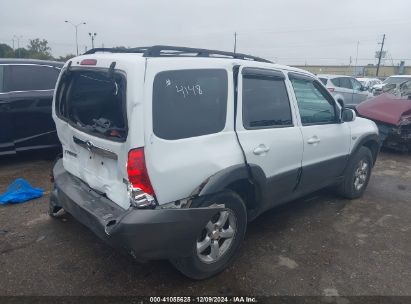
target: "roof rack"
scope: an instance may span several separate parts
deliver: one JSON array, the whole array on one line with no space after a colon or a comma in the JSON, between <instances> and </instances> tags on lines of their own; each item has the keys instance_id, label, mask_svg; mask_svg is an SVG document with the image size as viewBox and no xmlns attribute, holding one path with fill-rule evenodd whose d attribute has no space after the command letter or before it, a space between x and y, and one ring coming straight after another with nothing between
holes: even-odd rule
<instances>
[{"instance_id":1,"label":"roof rack","mask_svg":"<svg viewBox=\"0 0 411 304\"><path fill-rule=\"evenodd\" d=\"M224 58L228 58L246 60L256 61L261 62L272 63L271 61L262 58L244 54L240 53L229 52L223 51L204 49L184 47L171 46L161 45L157 45L149 47L123 48L95 48L88 51L83 54L94 54L98 52L123 53L142 53L144 57L201 57Z\"/></svg>"}]
</instances>

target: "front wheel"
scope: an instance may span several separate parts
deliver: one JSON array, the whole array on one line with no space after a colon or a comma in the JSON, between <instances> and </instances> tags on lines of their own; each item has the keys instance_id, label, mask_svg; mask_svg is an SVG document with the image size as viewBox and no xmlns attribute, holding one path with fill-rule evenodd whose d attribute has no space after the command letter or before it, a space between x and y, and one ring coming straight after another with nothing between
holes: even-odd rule
<instances>
[{"instance_id":1,"label":"front wheel","mask_svg":"<svg viewBox=\"0 0 411 304\"><path fill-rule=\"evenodd\" d=\"M243 201L240 196L233 192L228 191L212 196L206 203L201 205L201 207L206 207L213 204L224 204L225 208L213 216L206 224L197 238L192 251L191 256L172 260L172 264L181 272L185 275L190 278L199 280L208 278L220 272L230 265L238 251L245 234L247 221L247 212Z\"/></svg>"},{"instance_id":2,"label":"front wheel","mask_svg":"<svg viewBox=\"0 0 411 304\"><path fill-rule=\"evenodd\" d=\"M370 178L373 162L373 158L370 150L365 147L361 147L350 161L346 170L343 182L339 185L338 192L343 196L350 199L353 199L361 197L365 190L368 184Z\"/></svg>"}]
</instances>

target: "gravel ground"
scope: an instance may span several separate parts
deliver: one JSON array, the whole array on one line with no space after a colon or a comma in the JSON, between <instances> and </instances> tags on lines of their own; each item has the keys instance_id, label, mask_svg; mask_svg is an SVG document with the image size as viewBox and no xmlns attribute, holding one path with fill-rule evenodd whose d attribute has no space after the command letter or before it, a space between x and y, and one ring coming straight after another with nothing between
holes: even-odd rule
<instances>
[{"instance_id":1,"label":"gravel ground","mask_svg":"<svg viewBox=\"0 0 411 304\"><path fill-rule=\"evenodd\" d=\"M249 225L245 240L235 264L215 278L199 282L189 280L181 275L166 261L155 261L142 264L106 245L87 229L68 215L58 221L47 216L48 196L22 204L0 207L0 295L218 295L253 295L257 296L282 295L411 295L411 155L388 152L381 152L364 198L352 201L339 198L327 189L267 212ZM53 163L40 154L18 156L0 159L0 194L16 177L24 177L35 186L50 190L49 174Z\"/></svg>"}]
</instances>

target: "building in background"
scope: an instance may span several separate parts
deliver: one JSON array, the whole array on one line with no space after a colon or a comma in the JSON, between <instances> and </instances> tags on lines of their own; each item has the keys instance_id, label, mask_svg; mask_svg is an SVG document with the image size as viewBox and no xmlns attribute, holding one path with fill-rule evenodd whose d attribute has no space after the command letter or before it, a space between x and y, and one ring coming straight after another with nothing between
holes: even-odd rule
<instances>
[{"instance_id":1,"label":"building in background","mask_svg":"<svg viewBox=\"0 0 411 304\"><path fill-rule=\"evenodd\" d=\"M295 65L295 67L308 71L314 74L328 74L343 75L359 77L375 77L377 68L377 66L371 64L366 66L359 66L337 65L326 66L324 65ZM397 74L410 75L411 73L411 66L405 66L402 62L402 64L395 66L380 66L379 74L379 78L385 78L392 75L399 75Z\"/></svg>"}]
</instances>

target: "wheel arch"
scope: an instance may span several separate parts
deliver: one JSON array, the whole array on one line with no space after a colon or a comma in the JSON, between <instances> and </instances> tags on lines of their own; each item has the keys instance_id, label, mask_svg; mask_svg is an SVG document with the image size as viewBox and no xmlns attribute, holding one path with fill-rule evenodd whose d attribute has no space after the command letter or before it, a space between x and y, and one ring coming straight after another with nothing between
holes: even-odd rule
<instances>
[{"instance_id":1,"label":"wheel arch","mask_svg":"<svg viewBox=\"0 0 411 304\"><path fill-rule=\"evenodd\" d=\"M360 148L361 147L366 147L371 151L373 158L373 165L375 164L381 145L378 134L369 134L359 139L353 148L350 157L351 159Z\"/></svg>"},{"instance_id":2,"label":"wheel arch","mask_svg":"<svg viewBox=\"0 0 411 304\"><path fill-rule=\"evenodd\" d=\"M204 182L200 186L197 191L199 197L209 196L223 191L230 190L238 194L243 200L246 206L249 220L255 218L255 214L257 214L263 200L264 182L265 184L266 177L261 167L254 165L248 165L242 164L240 165L235 165L224 169L211 176Z\"/></svg>"}]
</instances>

